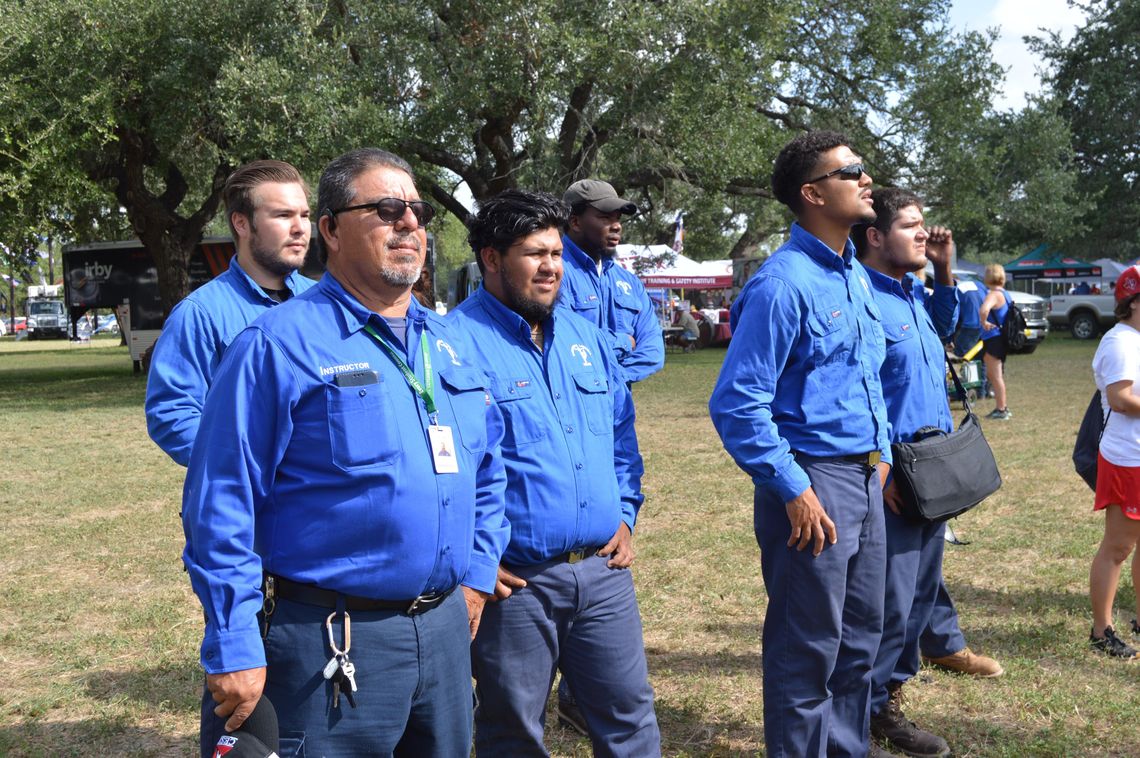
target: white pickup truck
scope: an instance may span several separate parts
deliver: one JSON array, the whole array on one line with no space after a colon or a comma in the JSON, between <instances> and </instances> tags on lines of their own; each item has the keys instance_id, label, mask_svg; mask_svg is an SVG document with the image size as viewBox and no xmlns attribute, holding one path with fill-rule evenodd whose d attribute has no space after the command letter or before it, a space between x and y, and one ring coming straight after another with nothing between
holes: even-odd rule
<instances>
[{"instance_id":1,"label":"white pickup truck","mask_svg":"<svg viewBox=\"0 0 1140 758\"><path fill-rule=\"evenodd\" d=\"M1115 323L1114 309L1115 303L1113 294L1056 295L1050 298L1048 317L1051 326L1055 328L1068 328L1074 338L1083 340L1092 339L1111 328Z\"/></svg>"}]
</instances>

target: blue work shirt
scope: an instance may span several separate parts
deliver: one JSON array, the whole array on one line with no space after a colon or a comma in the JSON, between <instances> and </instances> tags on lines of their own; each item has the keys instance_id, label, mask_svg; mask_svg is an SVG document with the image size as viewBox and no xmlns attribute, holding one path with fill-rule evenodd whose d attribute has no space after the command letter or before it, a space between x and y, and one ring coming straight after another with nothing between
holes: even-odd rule
<instances>
[{"instance_id":1,"label":"blue work shirt","mask_svg":"<svg viewBox=\"0 0 1140 758\"><path fill-rule=\"evenodd\" d=\"M611 349L622 367L627 382L642 381L663 367L665 354L662 328L653 305L644 286L638 277L620 266L610 257L603 257L600 275L596 262L566 236L562 236L564 273L558 300L601 330L606 335ZM634 338L636 345L631 345L629 336Z\"/></svg>"},{"instance_id":2,"label":"blue work shirt","mask_svg":"<svg viewBox=\"0 0 1140 758\"><path fill-rule=\"evenodd\" d=\"M886 343L886 357L880 373L889 422L891 442L910 442L920 427L935 426L947 432L953 431L954 426L947 398L945 350L943 340L951 334L958 315L958 291L952 286L935 284L933 296L928 296L921 281L911 273L901 281L866 267L881 314Z\"/></svg>"},{"instance_id":3,"label":"blue work shirt","mask_svg":"<svg viewBox=\"0 0 1140 758\"><path fill-rule=\"evenodd\" d=\"M965 329L980 330L981 326L979 315L980 308L988 291L982 284L971 280L959 281L957 286L960 304L960 319L959 328Z\"/></svg>"},{"instance_id":4,"label":"blue work shirt","mask_svg":"<svg viewBox=\"0 0 1140 758\"><path fill-rule=\"evenodd\" d=\"M476 349L450 324L412 300L407 314L408 349L397 344L385 320L363 306L328 272L313 289L265 313L238 336L224 357L208 396L186 478L183 503L184 563L208 618L201 653L203 667L211 674L265 665L256 615L262 604L262 571L347 594L396 601L449 590L459 584L492 593L502 552L509 538L503 499L506 481L500 450L502 418L490 396L486 374L470 363ZM439 424L451 427L459 474L435 474L427 429L430 422L425 405L384 350L364 329L367 324L388 340L425 385L420 334L427 335Z\"/></svg>"},{"instance_id":5,"label":"blue work shirt","mask_svg":"<svg viewBox=\"0 0 1140 758\"><path fill-rule=\"evenodd\" d=\"M533 565L576 549L606 545L623 521L632 531L643 497L640 487L643 465L636 438L632 397L602 332L559 305L543 325L543 351L534 346L529 323L481 287L447 317L481 348L475 360L490 376L492 393L504 417L506 432L501 446L507 473L506 514L511 526L510 543L502 559L509 565Z\"/></svg>"},{"instance_id":6,"label":"blue work shirt","mask_svg":"<svg viewBox=\"0 0 1140 758\"><path fill-rule=\"evenodd\" d=\"M854 257L854 247L848 239L842 257L797 224L793 224L789 240L778 249L746 284L731 309L733 336L709 403L710 415L726 449L757 486L771 488L787 503L810 487L809 477L795 461L792 450L823 458L880 451L885 462L891 462L886 411L879 373L886 354L881 317L870 288L867 271Z\"/></svg>"},{"instance_id":7,"label":"blue work shirt","mask_svg":"<svg viewBox=\"0 0 1140 758\"><path fill-rule=\"evenodd\" d=\"M148 432L153 441L177 463L183 466L188 464L208 389L226 348L247 325L271 307L278 305L240 266L236 254L226 271L192 292L172 309L152 353L145 403ZM312 287L316 282L294 271L286 277L285 283L295 296Z\"/></svg>"}]
</instances>

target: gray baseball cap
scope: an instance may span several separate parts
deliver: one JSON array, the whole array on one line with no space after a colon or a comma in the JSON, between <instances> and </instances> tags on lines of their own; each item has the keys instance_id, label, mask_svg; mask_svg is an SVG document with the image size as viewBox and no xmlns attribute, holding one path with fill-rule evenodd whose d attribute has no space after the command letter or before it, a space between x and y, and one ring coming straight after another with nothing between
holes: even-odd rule
<instances>
[{"instance_id":1,"label":"gray baseball cap","mask_svg":"<svg viewBox=\"0 0 1140 758\"><path fill-rule=\"evenodd\" d=\"M613 186L606 182L598 180L584 179L574 183L564 192L563 201L572 208L577 205L585 203L603 213L610 213L617 211L627 215L634 215L638 209L634 203L619 197Z\"/></svg>"}]
</instances>

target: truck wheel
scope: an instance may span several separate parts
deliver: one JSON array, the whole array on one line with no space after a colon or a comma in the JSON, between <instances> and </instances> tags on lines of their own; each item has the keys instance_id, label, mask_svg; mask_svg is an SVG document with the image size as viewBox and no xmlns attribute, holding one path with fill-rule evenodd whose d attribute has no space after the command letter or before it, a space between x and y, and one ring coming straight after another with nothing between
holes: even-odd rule
<instances>
[{"instance_id":1,"label":"truck wheel","mask_svg":"<svg viewBox=\"0 0 1140 758\"><path fill-rule=\"evenodd\" d=\"M1099 328L1096 318L1090 314L1086 313L1081 313L1073 317L1070 326L1071 333L1074 338L1080 340L1090 340L1097 336Z\"/></svg>"}]
</instances>

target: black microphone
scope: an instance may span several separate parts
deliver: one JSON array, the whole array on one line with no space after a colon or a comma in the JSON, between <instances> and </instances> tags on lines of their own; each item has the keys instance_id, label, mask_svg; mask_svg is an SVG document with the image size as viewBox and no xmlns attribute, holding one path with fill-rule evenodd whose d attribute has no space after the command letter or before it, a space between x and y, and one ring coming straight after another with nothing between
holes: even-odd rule
<instances>
[{"instance_id":1,"label":"black microphone","mask_svg":"<svg viewBox=\"0 0 1140 758\"><path fill-rule=\"evenodd\" d=\"M250 715L236 731L222 735L215 748L212 758L278 758L277 751L279 747L278 719L272 703L263 695Z\"/></svg>"}]
</instances>

